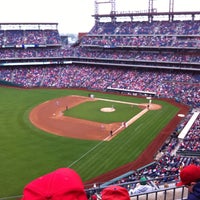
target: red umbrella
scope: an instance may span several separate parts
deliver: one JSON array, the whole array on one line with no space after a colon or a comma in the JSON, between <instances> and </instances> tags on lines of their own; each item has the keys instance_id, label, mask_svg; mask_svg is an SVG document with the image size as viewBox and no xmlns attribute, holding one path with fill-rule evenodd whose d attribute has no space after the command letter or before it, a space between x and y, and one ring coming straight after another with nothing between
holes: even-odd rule
<instances>
[{"instance_id":1,"label":"red umbrella","mask_svg":"<svg viewBox=\"0 0 200 200\"><path fill-rule=\"evenodd\" d=\"M23 197L22 200L87 200L87 198L82 181L80 177L73 169L67 168L60 168L50 173L36 179L31 182L25 186L23 193Z\"/></svg>"}]
</instances>

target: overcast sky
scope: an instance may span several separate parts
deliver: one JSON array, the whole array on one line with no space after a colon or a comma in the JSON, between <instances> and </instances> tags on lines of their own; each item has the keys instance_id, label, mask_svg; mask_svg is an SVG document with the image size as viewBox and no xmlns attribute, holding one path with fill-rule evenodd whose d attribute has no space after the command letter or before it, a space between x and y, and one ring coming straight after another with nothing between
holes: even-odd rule
<instances>
[{"instance_id":1,"label":"overcast sky","mask_svg":"<svg viewBox=\"0 0 200 200\"><path fill-rule=\"evenodd\" d=\"M24 22L55 22L59 24L58 28L60 33L70 33L87 32L91 29L94 24L94 19L92 16L95 11L94 0L1 0L0 23L9 22L15 22L19 23ZM139 11L148 9L148 4L149 0L116 0L116 11ZM200 0L174 0L174 11L200 11ZM157 12L164 11L168 11L169 0L154 0L154 8L157 8ZM102 14L109 13L111 9L111 4L99 4L99 13ZM110 0L97 0L103 2Z\"/></svg>"}]
</instances>

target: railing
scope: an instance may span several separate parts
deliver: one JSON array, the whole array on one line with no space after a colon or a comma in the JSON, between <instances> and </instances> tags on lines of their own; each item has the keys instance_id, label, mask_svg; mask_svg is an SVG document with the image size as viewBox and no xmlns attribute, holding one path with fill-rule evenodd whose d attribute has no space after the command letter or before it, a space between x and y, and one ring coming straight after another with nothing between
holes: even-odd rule
<instances>
[{"instance_id":1,"label":"railing","mask_svg":"<svg viewBox=\"0 0 200 200\"><path fill-rule=\"evenodd\" d=\"M131 195L131 200L183 200L187 199L188 192L186 188L184 187L172 187L170 188L157 190L149 193L145 193L132 196Z\"/></svg>"},{"instance_id":2,"label":"railing","mask_svg":"<svg viewBox=\"0 0 200 200\"><path fill-rule=\"evenodd\" d=\"M169 187L171 188L167 188L156 190L152 192L139 194L131 196L131 200L186 200L187 198L188 192L186 188L184 187ZM19 200L23 197L20 195L19 196L15 196L0 198L0 200ZM100 197L99 199L101 199Z\"/></svg>"}]
</instances>

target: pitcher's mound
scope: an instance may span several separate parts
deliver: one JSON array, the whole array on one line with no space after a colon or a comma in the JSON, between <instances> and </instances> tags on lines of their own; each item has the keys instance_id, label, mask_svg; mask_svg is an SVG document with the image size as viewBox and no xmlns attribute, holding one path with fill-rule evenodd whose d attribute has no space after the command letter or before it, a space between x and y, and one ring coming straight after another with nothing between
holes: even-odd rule
<instances>
[{"instance_id":1,"label":"pitcher's mound","mask_svg":"<svg viewBox=\"0 0 200 200\"><path fill-rule=\"evenodd\" d=\"M99 109L103 112L114 112L115 110L115 108L109 107L106 107Z\"/></svg>"}]
</instances>

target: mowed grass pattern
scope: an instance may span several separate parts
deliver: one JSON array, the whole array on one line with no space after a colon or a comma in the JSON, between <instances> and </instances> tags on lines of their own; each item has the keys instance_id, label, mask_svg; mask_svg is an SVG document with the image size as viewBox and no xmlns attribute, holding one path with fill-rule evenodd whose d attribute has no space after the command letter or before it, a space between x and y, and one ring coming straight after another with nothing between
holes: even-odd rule
<instances>
[{"instance_id":1,"label":"mowed grass pattern","mask_svg":"<svg viewBox=\"0 0 200 200\"><path fill-rule=\"evenodd\" d=\"M105 123L122 122L128 120L140 112L142 110L137 106L132 106L128 104L112 102L108 102L103 100L96 100L98 101L86 102L81 104L77 106L72 108L69 110L64 112L64 115L82 119L86 119L92 121L100 122ZM112 106L115 110L115 112L102 112L101 109L104 108L112 108Z\"/></svg>"},{"instance_id":2,"label":"mowed grass pattern","mask_svg":"<svg viewBox=\"0 0 200 200\"><path fill-rule=\"evenodd\" d=\"M0 101L0 156L1 163L0 168L0 197L22 195L23 187L32 180L42 175L61 167L71 167L77 171L84 181L90 179L136 159L139 155L178 111L177 108L165 102L155 100L154 103L162 104L162 110L150 111L126 129L112 141L108 142L91 141L83 140L78 140L56 136L45 132L38 129L31 124L28 118L30 112L32 108L41 103L51 99L58 98L69 95L76 95L89 96L87 91L55 89L25 89L5 88L1 87L0 92L1 96ZM97 93L93 92L97 98L113 99L136 103L146 103L146 99L131 97ZM91 117L92 113L87 111L87 105L83 105L83 109L82 113ZM119 109L126 109L127 117L129 120L131 114L128 114L127 110L130 110L130 105L128 108L124 107ZM74 108L71 114L75 114L76 109L81 108ZM120 105L116 104L117 111ZM133 112L138 112L135 107ZM91 119L95 119L95 114ZM83 111L86 109L86 113Z\"/></svg>"}]
</instances>

